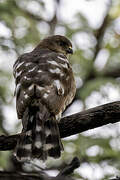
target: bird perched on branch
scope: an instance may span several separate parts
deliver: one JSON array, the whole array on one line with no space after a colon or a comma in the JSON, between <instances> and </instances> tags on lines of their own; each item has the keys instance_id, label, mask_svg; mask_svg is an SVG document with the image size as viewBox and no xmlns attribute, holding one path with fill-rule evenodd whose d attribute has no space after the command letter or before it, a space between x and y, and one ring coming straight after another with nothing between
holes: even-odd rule
<instances>
[{"instance_id":1,"label":"bird perched on branch","mask_svg":"<svg viewBox=\"0 0 120 180\"><path fill-rule=\"evenodd\" d=\"M48 156L59 158L63 149L63 146L61 142L59 130L58 125L62 113L65 109L72 101L74 97L76 90L75 82L71 66L67 58L68 54L72 54L73 52L71 43L66 37L58 35L54 35L43 39L40 43L32 52L21 55L17 60L13 66L14 72L13 72L16 84L15 94L16 96L16 106L18 118L22 120L23 129L20 138L17 143L16 149L15 150L16 156L18 160L25 160L28 158L38 158L42 160L46 160Z\"/></svg>"}]
</instances>

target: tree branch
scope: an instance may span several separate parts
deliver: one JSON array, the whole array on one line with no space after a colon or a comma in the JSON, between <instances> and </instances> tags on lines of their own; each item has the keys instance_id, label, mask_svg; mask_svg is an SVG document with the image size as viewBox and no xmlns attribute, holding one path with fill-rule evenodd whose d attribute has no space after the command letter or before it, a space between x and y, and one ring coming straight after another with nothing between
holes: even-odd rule
<instances>
[{"instance_id":1,"label":"tree branch","mask_svg":"<svg viewBox=\"0 0 120 180\"><path fill-rule=\"evenodd\" d=\"M74 170L80 166L80 162L78 158L76 157L74 158L73 158L72 162L68 165L61 171L60 172L57 176L58 177L70 175L72 173L73 173Z\"/></svg>"},{"instance_id":2,"label":"tree branch","mask_svg":"<svg viewBox=\"0 0 120 180\"><path fill-rule=\"evenodd\" d=\"M28 172L30 173L24 172L12 172L0 171L0 180L4 179L7 180L22 180L20 179L29 180L27 179L32 180L74 180L71 178L66 176L72 174L74 170L80 166L80 163L78 158L76 157L74 158L73 158L72 162L66 166L63 170L62 169L56 177L51 177L47 175L43 170L43 172L39 171L41 172Z\"/></svg>"},{"instance_id":3,"label":"tree branch","mask_svg":"<svg viewBox=\"0 0 120 180\"><path fill-rule=\"evenodd\" d=\"M120 177L117 177L113 179L109 179L112 180L120 180Z\"/></svg>"},{"instance_id":4,"label":"tree branch","mask_svg":"<svg viewBox=\"0 0 120 180\"><path fill-rule=\"evenodd\" d=\"M95 49L93 60L95 61L96 58L101 48L101 43L102 43L105 32L110 20L110 19L108 14L110 9L112 5L112 1L110 0L110 2L108 4L106 12L103 18L103 22L102 22L101 26L96 33L95 37L96 36L97 43Z\"/></svg>"},{"instance_id":5,"label":"tree branch","mask_svg":"<svg viewBox=\"0 0 120 180\"><path fill-rule=\"evenodd\" d=\"M87 130L102 126L111 123L115 123L119 121L120 121L120 101L116 101L116 102L106 104L93 108L77 113L70 116L69 116L62 118L59 124L60 133L61 137L62 138L77 134ZM11 150L15 148L17 141L18 137L19 139L20 134L15 134L17 135L6 136L4 135L0 136L0 151Z\"/></svg>"},{"instance_id":6,"label":"tree branch","mask_svg":"<svg viewBox=\"0 0 120 180\"><path fill-rule=\"evenodd\" d=\"M119 78L120 76L120 67L118 64L116 68L112 68L111 70L111 68L106 70L103 72L102 71L102 76L106 77L115 78Z\"/></svg>"},{"instance_id":7,"label":"tree branch","mask_svg":"<svg viewBox=\"0 0 120 180\"><path fill-rule=\"evenodd\" d=\"M119 121L120 121L120 101L115 101L117 102L114 102L106 104L80 112L67 117L62 118L60 122L59 126L61 137L61 138L68 137L68 136L83 132L87 130L95 128L108 124L115 123Z\"/></svg>"},{"instance_id":8,"label":"tree branch","mask_svg":"<svg viewBox=\"0 0 120 180\"><path fill-rule=\"evenodd\" d=\"M96 33L96 37L97 43L95 49L93 61L94 59L94 62L101 48L101 44L103 40L104 34L108 24L109 20L109 16L106 12L106 16L105 16L102 24L100 28Z\"/></svg>"}]
</instances>

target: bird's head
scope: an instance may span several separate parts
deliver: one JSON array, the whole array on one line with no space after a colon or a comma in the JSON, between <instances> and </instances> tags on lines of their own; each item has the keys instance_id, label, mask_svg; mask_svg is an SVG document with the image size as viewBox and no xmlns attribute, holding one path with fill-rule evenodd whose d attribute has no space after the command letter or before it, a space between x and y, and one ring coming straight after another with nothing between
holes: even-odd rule
<instances>
[{"instance_id":1,"label":"bird's head","mask_svg":"<svg viewBox=\"0 0 120 180\"><path fill-rule=\"evenodd\" d=\"M64 55L73 54L72 45L72 44L65 36L57 35L52 35L54 36L50 36L42 40L38 46L38 47L42 48L46 48L56 52L64 54Z\"/></svg>"}]
</instances>

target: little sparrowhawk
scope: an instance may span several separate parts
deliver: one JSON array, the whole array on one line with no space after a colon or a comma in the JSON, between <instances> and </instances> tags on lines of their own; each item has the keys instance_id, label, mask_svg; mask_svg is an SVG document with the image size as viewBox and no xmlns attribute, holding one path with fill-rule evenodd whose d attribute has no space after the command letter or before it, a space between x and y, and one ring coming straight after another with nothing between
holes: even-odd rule
<instances>
[{"instance_id":1,"label":"little sparrowhawk","mask_svg":"<svg viewBox=\"0 0 120 180\"><path fill-rule=\"evenodd\" d=\"M67 58L68 54L72 54L72 44L66 37L58 35L54 35L43 39L40 43L32 52L23 54L18 58L13 67L15 72L13 72L16 84L15 94L16 96L16 106L18 118L22 120L23 129L15 150L16 155L18 160L24 160L30 158L38 158L42 160L46 160L48 156L59 158L63 149L63 146L61 142L59 130L58 125L62 113L65 109L72 101L75 95L76 89L75 82L71 66Z\"/></svg>"}]
</instances>

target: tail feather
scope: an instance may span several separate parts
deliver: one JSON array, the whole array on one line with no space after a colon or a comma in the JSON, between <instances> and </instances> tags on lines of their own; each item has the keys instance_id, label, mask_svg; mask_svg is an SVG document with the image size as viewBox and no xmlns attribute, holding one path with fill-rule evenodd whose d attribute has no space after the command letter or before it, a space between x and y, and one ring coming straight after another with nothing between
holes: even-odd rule
<instances>
[{"instance_id":1,"label":"tail feather","mask_svg":"<svg viewBox=\"0 0 120 180\"><path fill-rule=\"evenodd\" d=\"M33 157L39 158L43 160L46 160L47 156L47 152L44 151L43 148L46 141L45 138L46 138L44 128L44 123L43 118L45 117L41 117L40 113L38 112L40 111L36 112L36 114L34 120L34 124L32 130L32 141L33 139L32 146L32 153Z\"/></svg>"},{"instance_id":2,"label":"tail feather","mask_svg":"<svg viewBox=\"0 0 120 180\"><path fill-rule=\"evenodd\" d=\"M16 148L15 150L17 159L22 161L27 160L29 160L31 156L31 150L30 152L32 140L31 137L31 131L26 131L28 132L23 133L20 137L17 143Z\"/></svg>"},{"instance_id":3,"label":"tail feather","mask_svg":"<svg viewBox=\"0 0 120 180\"><path fill-rule=\"evenodd\" d=\"M63 146L61 141L59 132L58 125L55 118L53 117L49 119L45 125L46 125L46 142L45 146L48 152L48 155L55 158L59 158L61 154L62 149L63 151Z\"/></svg>"},{"instance_id":4,"label":"tail feather","mask_svg":"<svg viewBox=\"0 0 120 180\"><path fill-rule=\"evenodd\" d=\"M28 123L24 123L30 128L23 127L24 134L23 132L23 134L20 138L17 144L16 149L16 155L20 161L22 159L34 158L38 158L44 161L46 160L48 156L50 156L56 158L60 157L61 153L62 149L63 151L63 146L60 137L59 130L57 122L54 116L51 116L46 107L41 107L42 111L41 112L40 108L36 108L31 112L26 114L29 114L29 119ZM32 123L31 121L32 119Z\"/></svg>"}]
</instances>

